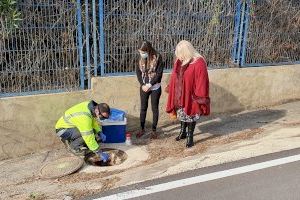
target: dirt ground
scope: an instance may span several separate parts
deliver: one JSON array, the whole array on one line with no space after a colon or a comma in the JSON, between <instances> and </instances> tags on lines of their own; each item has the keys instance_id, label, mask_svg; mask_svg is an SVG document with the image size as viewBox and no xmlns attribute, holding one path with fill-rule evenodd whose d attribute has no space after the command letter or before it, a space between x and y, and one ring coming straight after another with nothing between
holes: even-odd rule
<instances>
[{"instance_id":1,"label":"dirt ground","mask_svg":"<svg viewBox=\"0 0 300 200\"><path fill-rule=\"evenodd\" d=\"M57 179L44 179L39 176L39 169L47 162L69 155L64 149L57 149L30 155L14 159L6 160L0 162L0 199L67 199L78 199L116 187L177 173L188 170L223 163L250 157L300 147L300 101L262 109L245 111L238 113L224 114L212 116L204 119L197 125L195 132L195 146L190 149L185 149L185 140L177 142L174 139L178 133L179 129L179 123L169 124L162 126L159 131L159 139L155 140L150 140L147 135L141 139L132 138L135 145L146 146L150 156L149 159L144 162L125 170L121 170L92 173L77 172L77 173Z\"/></svg>"}]
</instances>

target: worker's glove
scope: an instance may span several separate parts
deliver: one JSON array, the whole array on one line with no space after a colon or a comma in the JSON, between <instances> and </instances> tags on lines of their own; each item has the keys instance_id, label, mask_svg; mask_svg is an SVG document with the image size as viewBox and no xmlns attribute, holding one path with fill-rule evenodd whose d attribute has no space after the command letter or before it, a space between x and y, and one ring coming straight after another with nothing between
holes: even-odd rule
<instances>
[{"instance_id":1,"label":"worker's glove","mask_svg":"<svg viewBox=\"0 0 300 200\"><path fill-rule=\"evenodd\" d=\"M103 134L103 132L99 132L98 134L102 142L105 142L106 140L106 136L107 135Z\"/></svg>"},{"instance_id":2,"label":"worker's glove","mask_svg":"<svg viewBox=\"0 0 300 200\"><path fill-rule=\"evenodd\" d=\"M100 138L99 134L95 134L95 138L97 142L101 142L101 138Z\"/></svg>"},{"instance_id":3,"label":"worker's glove","mask_svg":"<svg viewBox=\"0 0 300 200\"><path fill-rule=\"evenodd\" d=\"M100 160L104 161L102 162L107 162L110 158L109 154L105 152L99 151L95 153L99 156Z\"/></svg>"}]
</instances>

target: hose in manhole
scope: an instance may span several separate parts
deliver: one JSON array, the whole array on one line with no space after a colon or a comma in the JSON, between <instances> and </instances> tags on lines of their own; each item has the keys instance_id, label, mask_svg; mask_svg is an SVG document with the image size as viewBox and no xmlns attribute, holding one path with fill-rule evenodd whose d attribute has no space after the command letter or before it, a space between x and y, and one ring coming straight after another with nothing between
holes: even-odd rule
<instances>
[{"instance_id":1,"label":"hose in manhole","mask_svg":"<svg viewBox=\"0 0 300 200\"><path fill-rule=\"evenodd\" d=\"M90 165L103 167L108 166L120 165L121 164L126 160L128 156L127 155L124 151L118 149L108 148L103 148L102 150L103 152L107 152L110 156L110 160L108 162L104 163L104 162L99 160L99 158L96 154L92 152L86 155L85 158L85 162Z\"/></svg>"}]
</instances>

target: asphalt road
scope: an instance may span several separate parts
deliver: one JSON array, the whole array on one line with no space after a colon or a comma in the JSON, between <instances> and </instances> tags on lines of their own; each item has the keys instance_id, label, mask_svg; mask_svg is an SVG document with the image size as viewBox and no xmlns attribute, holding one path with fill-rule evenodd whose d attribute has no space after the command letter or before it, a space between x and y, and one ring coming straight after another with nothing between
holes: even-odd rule
<instances>
[{"instance_id":1,"label":"asphalt road","mask_svg":"<svg viewBox=\"0 0 300 200\"><path fill-rule=\"evenodd\" d=\"M113 190L88 198L100 200L107 199L131 199L136 200L140 199L147 200L152 200L156 199L165 200L239 200L300 200L300 148L288 151L266 155L253 158L211 167L191 171L155 180L128 186Z\"/></svg>"}]
</instances>

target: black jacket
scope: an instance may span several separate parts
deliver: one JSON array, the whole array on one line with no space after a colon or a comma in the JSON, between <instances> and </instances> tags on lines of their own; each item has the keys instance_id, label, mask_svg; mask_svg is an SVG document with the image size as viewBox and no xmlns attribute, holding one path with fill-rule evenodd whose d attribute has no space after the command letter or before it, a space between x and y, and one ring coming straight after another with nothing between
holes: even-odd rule
<instances>
[{"instance_id":1,"label":"black jacket","mask_svg":"<svg viewBox=\"0 0 300 200\"><path fill-rule=\"evenodd\" d=\"M146 71L145 70L144 77L142 72L139 65L136 68L136 72L138 80L141 86L146 84L149 83L152 85L157 84L155 83L160 83L162 78L163 72L163 67L162 58L160 54L157 54L157 62L155 70L155 74L153 78L152 76L150 83L149 80L149 71L150 70Z\"/></svg>"}]
</instances>

